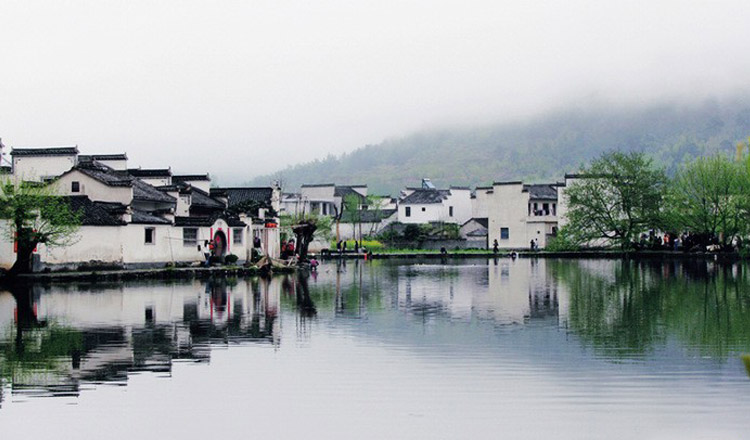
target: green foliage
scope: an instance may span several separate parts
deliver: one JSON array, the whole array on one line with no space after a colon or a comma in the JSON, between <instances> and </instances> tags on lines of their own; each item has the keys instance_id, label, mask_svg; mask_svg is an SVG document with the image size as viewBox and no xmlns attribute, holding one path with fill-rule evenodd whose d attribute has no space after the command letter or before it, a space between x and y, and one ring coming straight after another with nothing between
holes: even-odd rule
<instances>
[{"instance_id":1,"label":"green foliage","mask_svg":"<svg viewBox=\"0 0 750 440\"><path fill-rule=\"evenodd\" d=\"M233 254L227 254L224 259L226 264L234 264L238 261L239 257L237 255Z\"/></svg>"},{"instance_id":2,"label":"green foliage","mask_svg":"<svg viewBox=\"0 0 750 440\"><path fill-rule=\"evenodd\" d=\"M574 251L580 249L583 244L582 240L568 224L566 226L559 228L557 234L549 240L545 249L545 250L555 252Z\"/></svg>"},{"instance_id":3,"label":"green foliage","mask_svg":"<svg viewBox=\"0 0 750 440\"><path fill-rule=\"evenodd\" d=\"M75 240L75 233L80 225L80 213L72 211L66 199L57 195L54 186L35 183L27 183L6 179L0 181L0 219L8 220L8 226L6 232L8 239L17 241L17 260L9 273L15 274L31 271L31 256L37 244L44 244L49 247L69 245Z\"/></svg>"},{"instance_id":4,"label":"green foliage","mask_svg":"<svg viewBox=\"0 0 750 440\"><path fill-rule=\"evenodd\" d=\"M80 214L72 211L66 199L57 195L53 186L30 183L21 183L6 179L0 181L0 219L9 220L10 228L6 232L9 239L13 240L16 235L21 235L23 230L29 230L33 232L30 238L36 243L43 243L50 247L68 245L74 239L74 235L80 225Z\"/></svg>"},{"instance_id":5,"label":"green foliage","mask_svg":"<svg viewBox=\"0 0 750 440\"><path fill-rule=\"evenodd\" d=\"M618 245L623 248L628 247L640 233L651 228L658 228L662 222L660 210L666 189L667 178L663 170L654 167L652 161L642 153L609 152L603 155L584 168L582 173L584 177L576 180L564 191L569 211L567 215L570 227L582 242L601 240Z\"/></svg>"},{"instance_id":6,"label":"green foliage","mask_svg":"<svg viewBox=\"0 0 750 440\"><path fill-rule=\"evenodd\" d=\"M716 155L709 157L698 158L685 164L676 175L671 184L667 199L665 216L670 229L676 231L688 230L697 233L703 233L723 237L723 244L730 243L733 237L746 234L748 230L748 217L750 206L750 174L744 163L732 161L726 155Z\"/></svg>"},{"instance_id":7,"label":"green foliage","mask_svg":"<svg viewBox=\"0 0 750 440\"><path fill-rule=\"evenodd\" d=\"M228 213L236 215L242 213L244 213L250 216L259 217L259 209L266 209L266 216L274 217L277 215L276 211L272 208L271 204L266 201L248 200L245 201L226 208Z\"/></svg>"}]
</instances>

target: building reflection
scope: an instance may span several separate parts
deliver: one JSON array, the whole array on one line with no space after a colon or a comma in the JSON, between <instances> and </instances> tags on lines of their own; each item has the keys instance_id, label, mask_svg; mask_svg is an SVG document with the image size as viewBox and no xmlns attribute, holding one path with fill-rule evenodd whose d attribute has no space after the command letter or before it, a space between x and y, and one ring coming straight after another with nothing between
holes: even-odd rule
<instances>
[{"instance_id":1,"label":"building reflection","mask_svg":"<svg viewBox=\"0 0 750 440\"><path fill-rule=\"evenodd\" d=\"M129 285L125 288L119 285L17 286L0 291L0 378L9 384L13 393L52 395L76 395L85 383L124 382L131 373L144 371L170 373L174 361L209 362L212 344L257 343L278 347L280 343L280 284L272 280L254 279L237 281L219 280L186 283Z\"/></svg>"}]
</instances>

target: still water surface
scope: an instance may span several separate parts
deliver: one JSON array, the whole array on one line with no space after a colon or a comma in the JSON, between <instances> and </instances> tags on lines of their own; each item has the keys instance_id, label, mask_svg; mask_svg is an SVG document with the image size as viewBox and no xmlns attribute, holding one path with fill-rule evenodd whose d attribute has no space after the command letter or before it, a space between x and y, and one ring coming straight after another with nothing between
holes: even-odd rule
<instances>
[{"instance_id":1,"label":"still water surface","mask_svg":"<svg viewBox=\"0 0 750 440\"><path fill-rule=\"evenodd\" d=\"M748 438L750 431L750 379L740 356L750 352L750 268L741 264L724 266L712 263L531 260L474 260L458 261L390 261L325 263L314 276L162 283L86 284L20 287L0 291L0 430L3 438L129 439L134 438L212 438L239 434L253 437L364 438Z\"/></svg>"}]
</instances>

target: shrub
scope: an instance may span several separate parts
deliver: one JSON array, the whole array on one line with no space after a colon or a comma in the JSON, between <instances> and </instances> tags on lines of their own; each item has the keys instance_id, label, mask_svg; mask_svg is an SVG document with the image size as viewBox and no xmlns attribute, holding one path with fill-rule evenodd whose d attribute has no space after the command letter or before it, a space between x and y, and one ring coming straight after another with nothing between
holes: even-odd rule
<instances>
[{"instance_id":1,"label":"shrub","mask_svg":"<svg viewBox=\"0 0 750 440\"><path fill-rule=\"evenodd\" d=\"M237 255L233 254L229 254L225 256L224 260L226 264L235 264L238 260L239 259Z\"/></svg>"}]
</instances>

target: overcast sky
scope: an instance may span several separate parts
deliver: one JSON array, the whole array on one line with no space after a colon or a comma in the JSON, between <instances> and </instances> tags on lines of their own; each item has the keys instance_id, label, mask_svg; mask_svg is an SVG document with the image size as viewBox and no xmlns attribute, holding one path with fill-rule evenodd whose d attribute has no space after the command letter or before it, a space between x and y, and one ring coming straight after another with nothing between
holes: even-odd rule
<instances>
[{"instance_id":1,"label":"overcast sky","mask_svg":"<svg viewBox=\"0 0 750 440\"><path fill-rule=\"evenodd\" d=\"M571 104L604 103L634 104L655 99L698 99L729 94L750 85L750 1L601 1L354 1L188 1L0 1L0 136L7 147L76 144L83 153L128 153L131 166L160 167L171 165L174 172L213 172L222 184L239 183L250 177L331 153L336 154L438 125L511 120Z\"/></svg>"}]
</instances>

